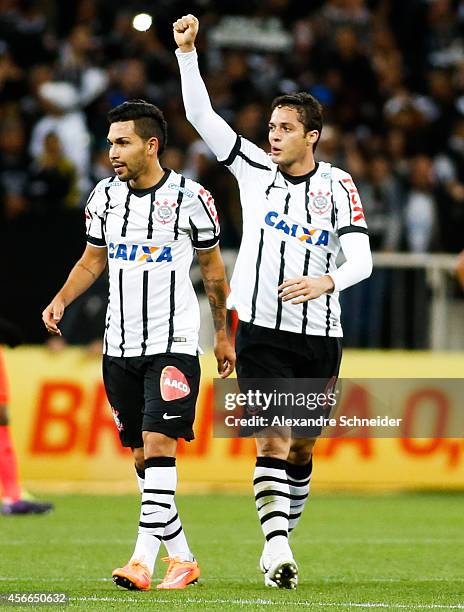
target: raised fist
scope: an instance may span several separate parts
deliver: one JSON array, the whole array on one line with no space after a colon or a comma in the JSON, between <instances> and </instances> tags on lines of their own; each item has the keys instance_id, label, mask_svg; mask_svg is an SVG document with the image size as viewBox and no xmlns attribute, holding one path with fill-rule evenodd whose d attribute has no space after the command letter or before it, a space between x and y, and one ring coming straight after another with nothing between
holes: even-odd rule
<instances>
[{"instance_id":1,"label":"raised fist","mask_svg":"<svg viewBox=\"0 0 464 612\"><path fill-rule=\"evenodd\" d=\"M199 20L194 16L190 14L184 16L173 23L173 32L175 41L181 51L188 52L193 50L195 41L199 27Z\"/></svg>"}]
</instances>

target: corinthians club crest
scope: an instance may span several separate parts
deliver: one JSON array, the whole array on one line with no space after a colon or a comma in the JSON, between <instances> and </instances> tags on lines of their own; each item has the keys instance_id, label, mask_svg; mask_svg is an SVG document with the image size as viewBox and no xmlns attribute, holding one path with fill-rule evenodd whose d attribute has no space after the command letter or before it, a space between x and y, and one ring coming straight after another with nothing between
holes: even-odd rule
<instances>
[{"instance_id":1,"label":"corinthians club crest","mask_svg":"<svg viewBox=\"0 0 464 612\"><path fill-rule=\"evenodd\" d=\"M175 202L171 202L171 203L166 200L162 202L155 201L154 214L157 221L163 225L171 222L173 218L175 213L175 209L177 205Z\"/></svg>"},{"instance_id":2,"label":"corinthians club crest","mask_svg":"<svg viewBox=\"0 0 464 612\"><path fill-rule=\"evenodd\" d=\"M331 192L323 193L320 189L316 195L314 192L307 192L310 197L309 202L309 206L311 211L317 214L322 215L326 214L330 210L331 204Z\"/></svg>"},{"instance_id":3,"label":"corinthians club crest","mask_svg":"<svg viewBox=\"0 0 464 612\"><path fill-rule=\"evenodd\" d=\"M112 412L113 418L115 422L117 428L120 432L124 430L124 426L119 417L119 411L112 407Z\"/></svg>"}]
</instances>

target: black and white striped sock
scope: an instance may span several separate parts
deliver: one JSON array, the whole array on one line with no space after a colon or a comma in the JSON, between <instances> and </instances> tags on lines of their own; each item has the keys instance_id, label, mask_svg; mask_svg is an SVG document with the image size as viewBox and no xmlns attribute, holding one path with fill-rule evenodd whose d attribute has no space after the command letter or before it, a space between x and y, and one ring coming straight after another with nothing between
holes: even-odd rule
<instances>
[{"instance_id":1,"label":"black and white striped sock","mask_svg":"<svg viewBox=\"0 0 464 612\"><path fill-rule=\"evenodd\" d=\"M183 561L193 561L194 558L189 548L183 527L176 506L175 501L173 500L163 536L163 542L166 548L169 557L172 558L176 557Z\"/></svg>"},{"instance_id":2,"label":"black and white striped sock","mask_svg":"<svg viewBox=\"0 0 464 612\"><path fill-rule=\"evenodd\" d=\"M189 548L180 518L176 506L174 499L169 512L168 518L163 536L163 542L166 548L169 558L177 557L182 561L193 561L194 557ZM136 465L136 470L138 485L141 493L143 493L145 475L145 471L140 469Z\"/></svg>"},{"instance_id":3,"label":"black and white striped sock","mask_svg":"<svg viewBox=\"0 0 464 612\"><path fill-rule=\"evenodd\" d=\"M301 465L297 465L287 462L286 472L288 479L290 498L289 533L296 527L304 508L310 492L310 487L312 471L312 456L308 464Z\"/></svg>"},{"instance_id":4,"label":"black and white striped sock","mask_svg":"<svg viewBox=\"0 0 464 612\"><path fill-rule=\"evenodd\" d=\"M254 491L257 510L269 554L274 557L289 551L288 538L290 503L290 495L286 472L287 461L269 457L257 457L256 465L254 473Z\"/></svg>"},{"instance_id":5,"label":"black and white striped sock","mask_svg":"<svg viewBox=\"0 0 464 612\"><path fill-rule=\"evenodd\" d=\"M177 472L174 457L153 457L145 460L145 469L144 490L142 495L140 519L137 539L133 555L131 559L141 561L146 564L152 573L168 519L171 506L173 502L177 483Z\"/></svg>"}]
</instances>

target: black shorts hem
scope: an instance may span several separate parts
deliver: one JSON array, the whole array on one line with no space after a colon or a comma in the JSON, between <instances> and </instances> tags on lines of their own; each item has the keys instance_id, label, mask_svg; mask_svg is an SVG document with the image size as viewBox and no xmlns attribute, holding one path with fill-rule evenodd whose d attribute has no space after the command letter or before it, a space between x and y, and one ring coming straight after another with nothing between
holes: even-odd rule
<instances>
[{"instance_id":1,"label":"black shorts hem","mask_svg":"<svg viewBox=\"0 0 464 612\"><path fill-rule=\"evenodd\" d=\"M143 431L151 432L156 433L160 433L175 440L180 439L184 439L187 441L191 441L195 438L194 434L192 430L186 431L187 430L177 431L172 431L168 426L164 426L164 424L152 424L154 425L144 426Z\"/></svg>"},{"instance_id":2,"label":"black shorts hem","mask_svg":"<svg viewBox=\"0 0 464 612\"><path fill-rule=\"evenodd\" d=\"M121 444L122 447L127 448L143 448L144 444L143 443L143 439L142 437L138 438L135 442L135 438L129 439L123 439L123 436L120 432L119 436Z\"/></svg>"}]
</instances>

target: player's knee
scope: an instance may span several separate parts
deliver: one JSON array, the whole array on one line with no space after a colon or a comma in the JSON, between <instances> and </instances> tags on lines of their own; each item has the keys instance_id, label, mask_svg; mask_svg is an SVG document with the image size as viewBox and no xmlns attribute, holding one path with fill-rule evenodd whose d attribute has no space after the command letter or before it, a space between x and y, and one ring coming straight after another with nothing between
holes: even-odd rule
<instances>
[{"instance_id":1,"label":"player's knee","mask_svg":"<svg viewBox=\"0 0 464 612\"><path fill-rule=\"evenodd\" d=\"M270 438L265 440L261 440L257 439L257 456L268 457L283 459L286 459L288 452L289 445L287 441L277 438Z\"/></svg>"},{"instance_id":2,"label":"player's knee","mask_svg":"<svg viewBox=\"0 0 464 612\"><path fill-rule=\"evenodd\" d=\"M298 465L304 465L309 463L312 453L313 448L316 440L306 440L302 441L300 440L293 442L288 455L288 461L293 464Z\"/></svg>"},{"instance_id":3,"label":"player's knee","mask_svg":"<svg viewBox=\"0 0 464 612\"><path fill-rule=\"evenodd\" d=\"M8 415L7 405L5 404L0 404L0 426L5 426L9 424Z\"/></svg>"},{"instance_id":4,"label":"player's knee","mask_svg":"<svg viewBox=\"0 0 464 612\"><path fill-rule=\"evenodd\" d=\"M148 432L143 432L144 448L144 456L145 460L153 457L176 456L177 440L158 432Z\"/></svg>"},{"instance_id":5,"label":"player's knee","mask_svg":"<svg viewBox=\"0 0 464 612\"><path fill-rule=\"evenodd\" d=\"M144 470L145 465L144 464L144 448L142 447L140 448L132 448L132 451L136 467L140 470Z\"/></svg>"}]
</instances>

